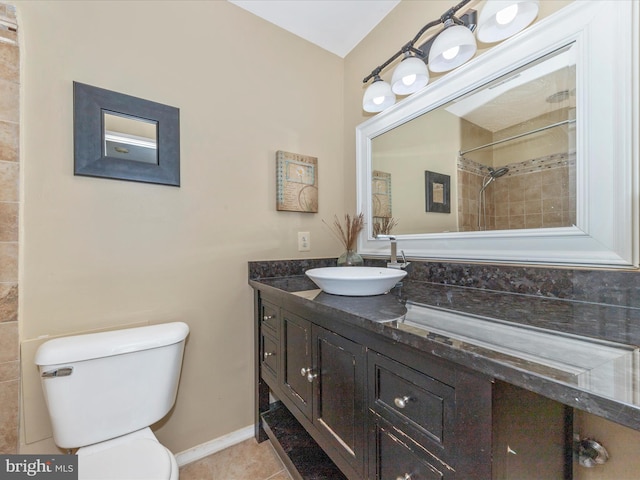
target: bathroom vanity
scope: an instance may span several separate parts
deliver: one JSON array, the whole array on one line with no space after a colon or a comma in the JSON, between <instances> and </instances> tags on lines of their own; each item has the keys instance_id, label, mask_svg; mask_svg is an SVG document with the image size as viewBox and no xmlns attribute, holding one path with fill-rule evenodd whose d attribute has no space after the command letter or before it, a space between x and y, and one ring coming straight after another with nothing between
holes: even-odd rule
<instances>
[{"instance_id":1,"label":"bathroom vanity","mask_svg":"<svg viewBox=\"0 0 640 480\"><path fill-rule=\"evenodd\" d=\"M420 478L455 478L454 471L463 478L490 478L491 460L491 379L423 351L418 351L343 321L339 312L321 314L297 299L259 289L257 304L260 335L259 355L262 380L310 434L348 478L388 478L413 474ZM368 301L377 305L388 298L367 297Z\"/></svg>"},{"instance_id":2,"label":"bathroom vanity","mask_svg":"<svg viewBox=\"0 0 640 480\"><path fill-rule=\"evenodd\" d=\"M428 264L417 263L402 287L386 295L370 297L344 297L322 293L302 272L330 260L289 262L296 267L285 271L252 269L249 282L255 291L256 339L256 438L271 437L292 470L302 468L294 459L302 447L296 442L305 432L328 458L327 467L340 470L321 478L458 478L462 479L527 478L513 475L520 468L540 476L540 468L556 469L544 478L572 478L572 412L574 407L640 430L640 408L637 389L640 312L635 308L437 283ZM617 284L617 296L622 290L623 272L601 273L601 282ZM518 438L528 437L529 444L537 442L537 448L527 452L518 448ZM297 425L303 429L290 441L282 425ZM544 465L514 465L542 455ZM565 280L555 279L547 284L559 284ZM585 292L594 299L597 291ZM310 471L323 471L316 464ZM300 478L315 478L300 472Z\"/></svg>"}]
</instances>

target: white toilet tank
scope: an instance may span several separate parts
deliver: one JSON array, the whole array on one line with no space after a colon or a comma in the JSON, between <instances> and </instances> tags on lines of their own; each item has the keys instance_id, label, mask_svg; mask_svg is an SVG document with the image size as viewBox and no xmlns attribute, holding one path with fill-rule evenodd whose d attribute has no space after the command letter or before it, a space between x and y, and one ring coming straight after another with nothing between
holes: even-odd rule
<instances>
[{"instance_id":1,"label":"white toilet tank","mask_svg":"<svg viewBox=\"0 0 640 480\"><path fill-rule=\"evenodd\" d=\"M106 332L71 336L49 340L39 347L34 360L39 367L44 394L52 424L55 444L63 448L75 448L100 442L123 435L151 425L165 416L172 407L175 401L181 369L185 340L189 332L189 326L182 321Z\"/></svg>"}]
</instances>

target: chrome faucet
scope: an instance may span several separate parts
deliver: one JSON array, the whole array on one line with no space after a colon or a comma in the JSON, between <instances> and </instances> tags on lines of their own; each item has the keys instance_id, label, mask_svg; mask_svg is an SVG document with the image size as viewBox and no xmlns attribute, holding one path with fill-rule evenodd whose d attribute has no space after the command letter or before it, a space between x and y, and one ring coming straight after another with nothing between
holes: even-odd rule
<instances>
[{"instance_id":1,"label":"chrome faucet","mask_svg":"<svg viewBox=\"0 0 640 480\"><path fill-rule=\"evenodd\" d=\"M391 249L390 260L387 264L388 269L389 268L404 269L408 266L410 262L407 262L403 251L401 249L402 263L398 262L397 257L397 240L395 236L391 235L386 235L380 234L375 237L378 239L389 239L391 244Z\"/></svg>"}]
</instances>

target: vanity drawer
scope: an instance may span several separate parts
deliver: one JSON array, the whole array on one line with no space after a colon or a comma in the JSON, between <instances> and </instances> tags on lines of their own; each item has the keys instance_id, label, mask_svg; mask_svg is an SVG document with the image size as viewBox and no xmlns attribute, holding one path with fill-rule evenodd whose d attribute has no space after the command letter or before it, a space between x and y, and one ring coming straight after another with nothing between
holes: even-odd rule
<instances>
[{"instance_id":1,"label":"vanity drawer","mask_svg":"<svg viewBox=\"0 0 640 480\"><path fill-rule=\"evenodd\" d=\"M262 370L262 376L276 382L279 362L279 342L269 335L262 334L261 362Z\"/></svg>"},{"instance_id":2,"label":"vanity drawer","mask_svg":"<svg viewBox=\"0 0 640 480\"><path fill-rule=\"evenodd\" d=\"M454 478L454 471L448 466L421 449L421 447L389 426L383 419L375 424L375 443L377 463L375 465L375 475L369 475L377 480L442 480Z\"/></svg>"},{"instance_id":3,"label":"vanity drawer","mask_svg":"<svg viewBox=\"0 0 640 480\"><path fill-rule=\"evenodd\" d=\"M280 311L278 307L263 300L261 306L260 317L261 325L266 331L270 331L274 336L279 337Z\"/></svg>"},{"instance_id":4,"label":"vanity drawer","mask_svg":"<svg viewBox=\"0 0 640 480\"><path fill-rule=\"evenodd\" d=\"M369 362L370 387L369 392L369 406L372 410L421 444L427 447L446 461L448 441L448 437L454 430L455 400L455 388L427 375L377 353L370 351Z\"/></svg>"}]
</instances>

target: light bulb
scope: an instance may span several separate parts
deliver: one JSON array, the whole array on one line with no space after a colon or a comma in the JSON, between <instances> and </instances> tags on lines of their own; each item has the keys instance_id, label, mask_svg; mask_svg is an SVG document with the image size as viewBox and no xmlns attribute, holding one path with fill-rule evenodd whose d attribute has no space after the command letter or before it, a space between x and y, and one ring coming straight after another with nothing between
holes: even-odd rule
<instances>
[{"instance_id":1,"label":"light bulb","mask_svg":"<svg viewBox=\"0 0 640 480\"><path fill-rule=\"evenodd\" d=\"M501 25L506 25L514 20L518 13L518 5L517 3L510 6L499 11L496 15L496 22Z\"/></svg>"},{"instance_id":2,"label":"light bulb","mask_svg":"<svg viewBox=\"0 0 640 480\"><path fill-rule=\"evenodd\" d=\"M402 82L405 86L409 86L413 84L416 80L417 76L416 74L409 74L411 75L407 75L402 78Z\"/></svg>"},{"instance_id":3,"label":"light bulb","mask_svg":"<svg viewBox=\"0 0 640 480\"><path fill-rule=\"evenodd\" d=\"M459 46L455 46L453 47L448 49L443 52L442 55L446 60L450 60L456 57L460 51L460 47Z\"/></svg>"},{"instance_id":4,"label":"light bulb","mask_svg":"<svg viewBox=\"0 0 640 480\"><path fill-rule=\"evenodd\" d=\"M376 105L381 105L384 101L385 97L384 96L381 96L373 98L373 103Z\"/></svg>"}]
</instances>

